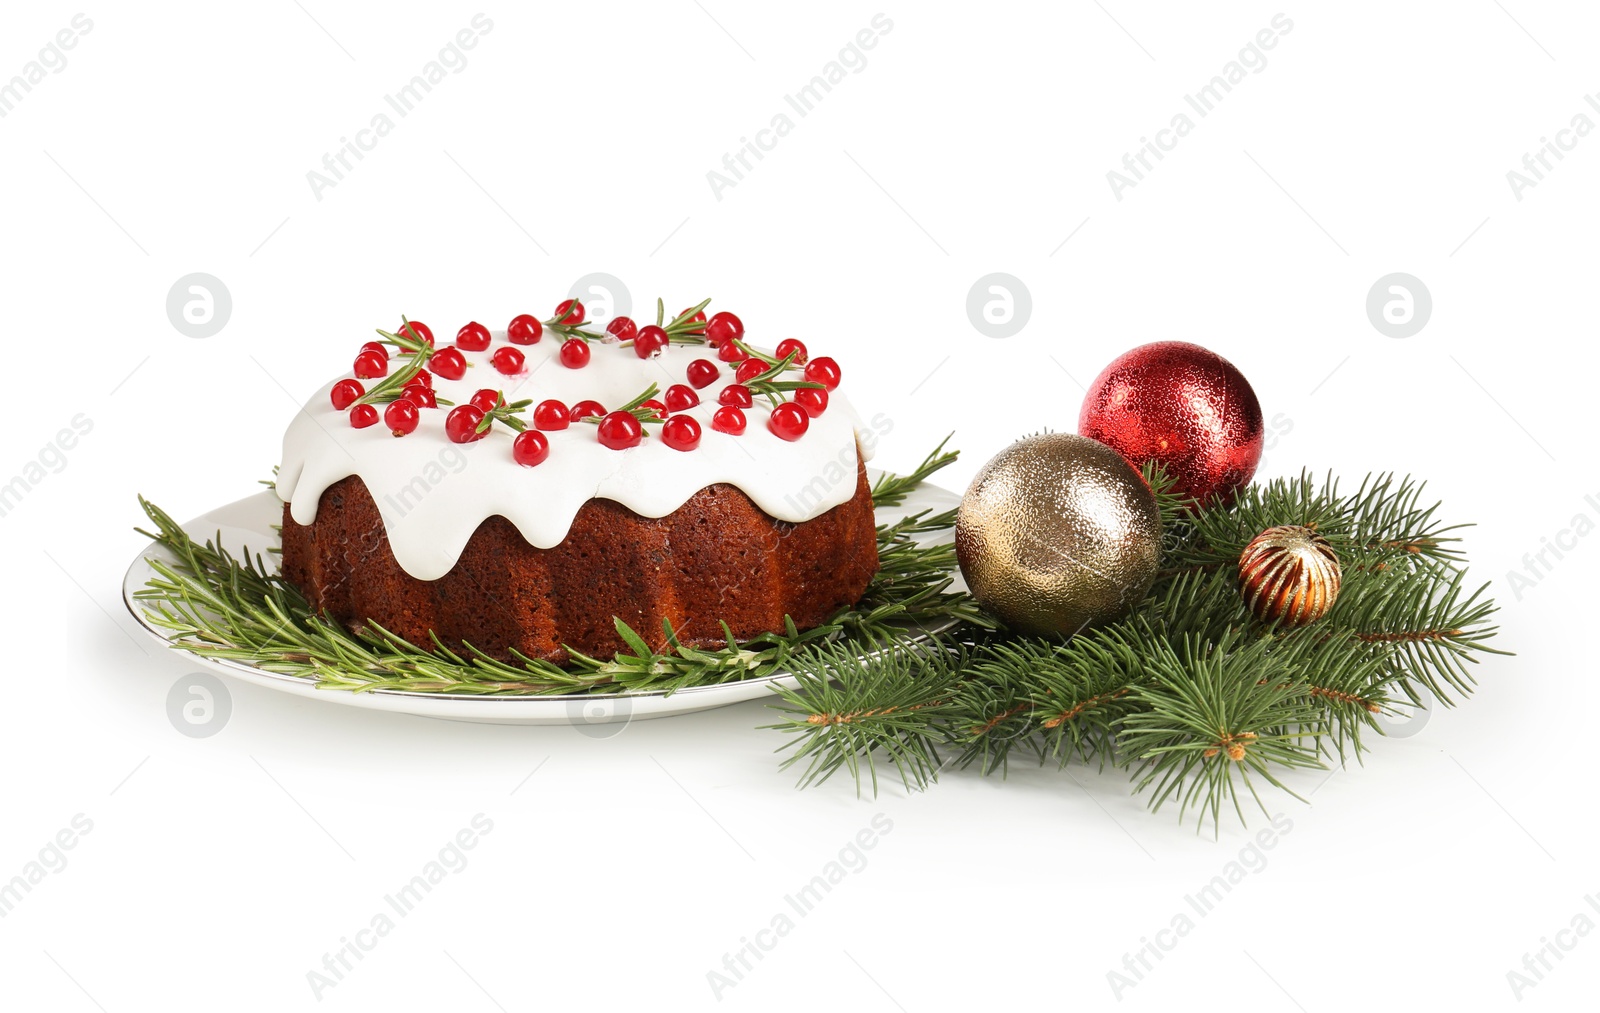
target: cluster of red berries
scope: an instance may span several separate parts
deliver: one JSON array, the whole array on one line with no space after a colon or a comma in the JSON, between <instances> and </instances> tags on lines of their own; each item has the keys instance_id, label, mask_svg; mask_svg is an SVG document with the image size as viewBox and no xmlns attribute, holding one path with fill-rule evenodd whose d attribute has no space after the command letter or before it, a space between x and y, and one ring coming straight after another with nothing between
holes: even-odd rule
<instances>
[{"instance_id":1,"label":"cluster of red berries","mask_svg":"<svg viewBox=\"0 0 1600 1013\"><path fill-rule=\"evenodd\" d=\"M751 355L743 343L744 327L738 316L724 311L712 315L684 310L669 330L655 325L639 326L626 315L610 320L604 340L630 344L639 358L658 358L677 334L715 349L717 360L734 368L736 381L723 389L710 426L717 432L739 436L748 426L744 411L754 404L750 383L778 369L779 362L802 368L805 381L821 385L795 388L792 399L774 406L767 423L769 430L784 440L797 441L828 406L828 393L838 387L841 373L836 362L828 357L810 358L804 343L791 337L777 344L775 362ZM575 422L596 421L599 443L616 451L639 445L644 437L644 421L659 422L662 441L674 450L689 451L700 445L701 423L682 412L701 403L697 392L719 379L722 368L709 358L696 358L686 365L686 384L673 384L657 399L643 400L634 407L610 411L591 399L569 405L546 399L533 408L531 428L522 423L497 389L480 389L467 404L455 406L446 416L446 435L456 444L482 440L496 418L519 430L513 442L513 459L525 466L538 465L549 456L547 432L563 430ZM438 408L432 377L460 381L469 366L462 351L485 351L491 346L491 332L482 324L472 320L458 331L454 345L435 349L433 332L426 324L407 320L398 335L411 345L427 348L426 369L411 363L401 367L410 373L398 395L391 394L381 418L396 438L417 430L422 410ZM590 362L589 333L579 330L586 317L581 301L562 300L549 322L526 313L513 318L506 333L513 346L540 342L545 328L572 335L562 343L557 356L566 368L582 368ZM353 428L376 426L380 416L361 381L388 378L391 359L388 345L373 340L363 345L353 364L354 379L340 380L329 392L334 409L348 412ZM524 353L506 345L492 352L491 363L500 374L517 375L524 370ZM400 356L413 355L403 341Z\"/></svg>"}]
</instances>

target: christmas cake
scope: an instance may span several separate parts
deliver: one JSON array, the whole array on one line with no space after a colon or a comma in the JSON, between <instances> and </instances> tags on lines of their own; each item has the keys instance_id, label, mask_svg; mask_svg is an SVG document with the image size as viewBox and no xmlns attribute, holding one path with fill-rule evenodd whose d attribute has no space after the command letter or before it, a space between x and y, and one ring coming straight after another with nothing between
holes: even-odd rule
<instances>
[{"instance_id":1,"label":"christmas cake","mask_svg":"<svg viewBox=\"0 0 1600 1013\"><path fill-rule=\"evenodd\" d=\"M602 659L628 647L613 621L619 618L659 651L671 643L714 647L767 632L814 627L860 599L879 564L860 419L839 391L840 367L788 338L768 353L745 341L743 323L730 312L706 317L703 304L649 326L618 316L600 330L585 326L583 305L569 299L548 320L522 314L496 332L474 321L460 328L452 344L437 344L429 327L413 320L361 347L350 372L319 390L287 429L276 488L284 503L281 572L321 612L357 629L375 627L422 647L469 645L489 656L566 662L571 650Z\"/></svg>"}]
</instances>

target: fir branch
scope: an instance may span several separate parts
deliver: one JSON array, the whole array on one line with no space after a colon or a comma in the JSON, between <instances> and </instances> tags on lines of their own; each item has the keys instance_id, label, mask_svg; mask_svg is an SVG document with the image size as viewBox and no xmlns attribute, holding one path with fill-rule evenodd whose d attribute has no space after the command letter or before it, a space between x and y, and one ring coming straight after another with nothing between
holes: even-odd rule
<instances>
[{"instance_id":1,"label":"fir branch","mask_svg":"<svg viewBox=\"0 0 1600 1013\"><path fill-rule=\"evenodd\" d=\"M1134 791L1154 790L1150 805L1154 812L1171 799L1178 801L1180 816L1191 807L1199 811L1198 830L1209 820L1218 827L1222 803L1230 801L1243 824L1242 794L1234 782L1234 773L1265 814L1266 810L1250 773L1293 795L1274 773L1274 768L1319 767L1317 716L1294 673L1270 649L1270 641L1258 639L1236 648L1237 639L1228 635L1212 645L1185 638L1177 645L1159 644L1145 657L1149 682L1135 688L1134 696L1149 708L1133 713L1124 721L1119 746L1137 778Z\"/></svg>"},{"instance_id":2,"label":"fir branch","mask_svg":"<svg viewBox=\"0 0 1600 1013\"><path fill-rule=\"evenodd\" d=\"M875 720L898 669L869 658L855 666L830 668L830 685L863 719L849 736L832 734L804 694L790 694L790 750L803 753L818 770L872 768L874 757L891 758L909 787L920 787L943 767L975 765L983 772L1004 772L1017 747L1042 759L1107 763L1130 770L1136 792L1149 792L1153 810L1170 802L1216 828L1226 806L1242 820L1245 795L1263 807L1259 786L1284 787L1281 772L1363 754L1363 733L1381 729L1376 719L1405 699L1418 704L1428 693L1447 703L1475 685L1468 667L1491 652L1493 603L1480 590L1467 595L1454 535L1420 499L1421 483L1371 476L1354 495L1342 495L1332 477L1318 484L1308 474L1247 489L1234 507L1199 506L1177 497L1167 476L1154 467L1144 473L1161 509L1165 567L1145 602L1123 622L1084 630L1068 640L993 632L957 637L947 648L959 661L952 689L945 678L935 702L892 712L894 720ZM1292 523L1313 525L1339 547L1345 578L1339 601L1324 619L1300 629L1260 624L1244 607L1238 588L1237 559L1245 544L1266 527ZM898 492L891 481L878 490L890 499Z\"/></svg>"},{"instance_id":3,"label":"fir branch","mask_svg":"<svg viewBox=\"0 0 1600 1013\"><path fill-rule=\"evenodd\" d=\"M949 705L962 665L962 658L935 643L906 650L880 646L871 665L863 666L855 648L832 643L798 655L793 662L797 688L778 687L778 695L790 705L779 723L763 727L781 730L793 736L785 747L791 751L781 765L784 769L804 762L801 786L824 782L840 769L848 770L861 794L864 767L874 795L878 792L877 765L881 759L894 766L907 788L923 788L936 778L940 762L936 742L928 735L929 719Z\"/></svg>"}]
</instances>

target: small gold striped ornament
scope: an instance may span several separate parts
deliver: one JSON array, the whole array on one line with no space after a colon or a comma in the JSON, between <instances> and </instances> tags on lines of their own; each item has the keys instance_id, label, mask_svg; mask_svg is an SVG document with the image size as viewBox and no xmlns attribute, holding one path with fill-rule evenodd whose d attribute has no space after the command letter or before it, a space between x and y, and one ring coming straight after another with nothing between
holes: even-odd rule
<instances>
[{"instance_id":1,"label":"small gold striped ornament","mask_svg":"<svg viewBox=\"0 0 1600 1013\"><path fill-rule=\"evenodd\" d=\"M1250 542L1241 555L1239 563L1241 590L1245 604L1259 620L1300 627L1325 615L1337 599L1341 582L1341 566L1331 544L1309 527L1294 525L1269 527Z\"/></svg>"}]
</instances>

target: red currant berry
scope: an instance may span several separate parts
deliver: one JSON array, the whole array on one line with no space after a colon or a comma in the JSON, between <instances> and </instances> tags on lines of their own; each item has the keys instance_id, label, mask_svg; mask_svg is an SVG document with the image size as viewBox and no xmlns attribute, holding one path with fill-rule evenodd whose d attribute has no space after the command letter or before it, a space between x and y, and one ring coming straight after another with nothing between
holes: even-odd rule
<instances>
[{"instance_id":1,"label":"red currant berry","mask_svg":"<svg viewBox=\"0 0 1600 1013\"><path fill-rule=\"evenodd\" d=\"M356 377L362 379L382 378L388 373L388 361L386 356L369 351L362 351L354 360L353 371Z\"/></svg>"},{"instance_id":2,"label":"red currant berry","mask_svg":"<svg viewBox=\"0 0 1600 1013\"><path fill-rule=\"evenodd\" d=\"M651 410L657 419L665 419L668 415L668 410L662 401L655 399L650 399L643 402L640 407Z\"/></svg>"},{"instance_id":3,"label":"red currant berry","mask_svg":"<svg viewBox=\"0 0 1600 1013\"><path fill-rule=\"evenodd\" d=\"M634 339L639 330L635 322L627 316L618 316L609 321L605 329L608 334L618 341L628 341Z\"/></svg>"},{"instance_id":4,"label":"red currant berry","mask_svg":"<svg viewBox=\"0 0 1600 1013\"><path fill-rule=\"evenodd\" d=\"M331 388L330 399L334 409L342 411L346 409L365 393L363 385L354 379L346 379L338 382Z\"/></svg>"},{"instance_id":5,"label":"red currant berry","mask_svg":"<svg viewBox=\"0 0 1600 1013\"><path fill-rule=\"evenodd\" d=\"M719 395L718 402L723 405L744 408L751 407L753 403L752 394L745 385L734 383L724 388Z\"/></svg>"},{"instance_id":6,"label":"red currant berry","mask_svg":"<svg viewBox=\"0 0 1600 1013\"><path fill-rule=\"evenodd\" d=\"M415 431L419 421L418 407L408 399L400 398L390 403L385 410L383 417L385 424L397 438Z\"/></svg>"},{"instance_id":7,"label":"red currant berry","mask_svg":"<svg viewBox=\"0 0 1600 1013\"><path fill-rule=\"evenodd\" d=\"M693 450L699 444L702 433L701 426L692 416L679 415L670 418L663 424L660 435L664 443L670 448L681 451Z\"/></svg>"},{"instance_id":8,"label":"red currant berry","mask_svg":"<svg viewBox=\"0 0 1600 1013\"><path fill-rule=\"evenodd\" d=\"M705 334L706 330L704 326L707 322L707 318L704 312L700 310L684 322L689 325L703 325L701 326L691 326L685 330L685 334L701 335ZM685 308L679 315L688 311L689 308Z\"/></svg>"},{"instance_id":9,"label":"red currant berry","mask_svg":"<svg viewBox=\"0 0 1600 1013\"><path fill-rule=\"evenodd\" d=\"M772 433L787 441L797 441L809 428L809 417L801 407L792 402L786 402L773 409L768 419L767 426Z\"/></svg>"},{"instance_id":10,"label":"red currant berry","mask_svg":"<svg viewBox=\"0 0 1600 1013\"><path fill-rule=\"evenodd\" d=\"M452 346L448 346L435 352L429 361L434 373L448 380L459 380L465 375L467 364L465 359L460 350Z\"/></svg>"},{"instance_id":11,"label":"red currant berry","mask_svg":"<svg viewBox=\"0 0 1600 1013\"><path fill-rule=\"evenodd\" d=\"M375 407L370 404L359 403L350 409L349 417L352 427L359 429L364 429L376 424L379 420L379 414Z\"/></svg>"},{"instance_id":12,"label":"red currant berry","mask_svg":"<svg viewBox=\"0 0 1600 1013\"><path fill-rule=\"evenodd\" d=\"M766 372L770 368L767 363L754 357L749 357L740 362L736 371L736 379L738 383L743 384Z\"/></svg>"},{"instance_id":13,"label":"red currant berry","mask_svg":"<svg viewBox=\"0 0 1600 1013\"><path fill-rule=\"evenodd\" d=\"M567 326L579 326L585 321L585 312L583 304L579 300L569 299L563 301L557 305L554 317L554 323Z\"/></svg>"},{"instance_id":14,"label":"red currant berry","mask_svg":"<svg viewBox=\"0 0 1600 1013\"><path fill-rule=\"evenodd\" d=\"M527 430L516 436L513 442L513 457L518 464L527 467L532 467L541 463L548 458L549 450L548 440L541 431Z\"/></svg>"},{"instance_id":15,"label":"red currant berry","mask_svg":"<svg viewBox=\"0 0 1600 1013\"><path fill-rule=\"evenodd\" d=\"M658 356L667 348L669 341L666 331L654 325L648 325L639 329L634 341L633 349L639 358L653 358Z\"/></svg>"},{"instance_id":16,"label":"red currant berry","mask_svg":"<svg viewBox=\"0 0 1600 1013\"><path fill-rule=\"evenodd\" d=\"M837 388L840 382L841 376L840 370L835 360L830 357L823 356L810 361L804 369L804 378L809 381L820 383L830 392Z\"/></svg>"},{"instance_id":17,"label":"red currant berry","mask_svg":"<svg viewBox=\"0 0 1600 1013\"><path fill-rule=\"evenodd\" d=\"M491 334L487 327L475 321L471 321L459 329L456 337L455 344L464 350L481 351L489 347L491 340Z\"/></svg>"},{"instance_id":18,"label":"red currant berry","mask_svg":"<svg viewBox=\"0 0 1600 1013\"><path fill-rule=\"evenodd\" d=\"M496 370L503 374L512 375L519 373L523 370L525 361L523 353L517 349L509 346L503 346L495 351L491 357L491 361Z\"/></svg>"},{"instance_id":19,"label":"red currant berry","mask_svg":"<svg viewBox=\"0 0 1600 1013\"><path fill-rule=\"evenodd\" d=\"M408 385L415 384L431 389L433 385L432 375L425 369L419 369L408 383Z\"/></svg>"},{"instance_id":20,"label":"red currant berry","mask_svg":"<svg viewBox=\"0 0 1600 1013\"><path fill-rule=\"evenodd\" d=\"M598 417L606 414L606 410L599 402L591 400L583 400L571 406L569 417L570 421L577 422L589 417Z\"/></svg>"},{"instance_id":21,"label":"red currant berry","mask_svg":"<svg viewBox=\"0 0 1600 1013\"><path fill-rule=\"evenodd\" d=\"M430 328L425 324L418 321L408 321L399 333L401 337L408 337L420 342L430 348L434 347L434 336Z\"/></svg>"},{"instance_id":22,"label":"red currant berry","mask_svg":"<svg viewBox=\"0 0 1600 1013\"><path fill-rule=\"evenodd\" d=\"M718 346L717 354L719 359L724 362L733 363L745 360L749 355L733 340L729 340Z\"/></svg>"},{"instance_id":23,"label":"red currant berry","mask_svg":"<svg viewBox=\"0 0 1600 1013\"><path fill-rule=\"evenodd\" d=\"M729 312L720 312L712 316L705 330L705 334L709 343L715 346L720 346L731 339L741 339L745 333L742 322L739 317Z\"/></svg>"},{"instance_id":24,"label":"red currant berry","mask_svg":"<svg viewBox=\"0 0 1600 1013\"><path fill-rule=\"evenodd\" d=\"M740 408L733 406L725 406L718 409L713 416L712 428L716 431L733 435L739 435L744 432L747 424L745 415Z\"/></svg>"},{"instance_id":25,"label":"red currant berry","mask_svg":"<svg viewBox=\"0 0 1600 1013\"><path fill-rule=\"evenodd\" d=\"M800 388L794 392L793 401L801 407L809 417L814 418L820 416L826 410L829 400L827 391L819 388Z\"/></svg>"},{"instance_id":26,"label":"red currant berry","mask_svg":"<svg viewBox=\"0 0 1600 1013\"><path fill-rule=\"evenodd\" d=\"M468 403L482 412L487 414L500 405L502 399L499 391L494 389L481 389L474 393Z\"/></svg>"},{"instance_id":27,"label":"red currant berry","mask_svg":"<svg viewBox=\"0 0 1600 1013\"><path fill-rule=\"evenodd\" d=\"M382 356L386 362L390 356L388 347L382 343L377 341L370 341L365 343L361 347L361 352L373 352Z\"/></svg>"},{"instance_id":28,"label":"red currant berry","mask_svg":"<svg viewBox=\"0 0 1600 1013\"><path fill-rule=\"evenodd\" d=\"M433 409L438 407L436 397L432 389L424 387L419 384L413 383L406 386L402 395L405 399L410 400L418 409Z\"/></svg>"},{"instance_id":29,"label":"red currant berry","mask_svg":"<svg viewBox=\"0 0 1600 1013\"><path fill-rule=\"evenodd\" d=\"M485 418L485 413L475 406L468 404L454 407L446 418L446 434L453 443L467 443L476 441L487 435L487 429L479 433L478 428Z\"/></svg>"},{"instance_id":30,"label":"red currant berry","mask_svg":"<svg viewBox=\"0 0 1600 1013\"><path fill-rule=\"evenodd\" d=\"M686 372L689 383L696 389L702 389L716 380L720 375L720 369L713 361L703 358L698 358L689 363Z\"/></svg>"},{"instance_id":31,"label":"red currant berry","mask_svg":"<svg viewBox=\"0 0 1600 1013\"><path fill-rule=\"evenodd\" d=\"M559 352L559 357L562 364L569 368L575 369L583 367L590 361L591 353L587 343L579 338L570 338L561 345Z\"/></svg>"},{"instance_id":32,"label":"red currant berry","mask_svg":"<svg viewBox=\"0 0 1600 1013\"><path fill-rule=\"evenodd\" d=\"M535 408L533 414L533 421L536 429L544 431L557 431L566 429L571 421L571 415L566 405L556 400L547 400L539 403Z\"/></svg>"},{"instance_id":33,"label":"red currant berry","mask_svg":"<svg viewBox=\"0 0 1600 1013\"><path fill-rule=\"evenodd\" d=\"M543 326L540 320L531 314L522 314L513 318L508 327L508 337L511 342L517 344L531 344L536 343L541 339Z\"/></svg>"},{"instance_id":34,"label":"red currant berry","mask_svg":"<svg viewBox=\"0 0 1600 1013\"><path fill-rule=\"evenodd\" d=\"M598 427L599 442L610 449L621 450L638 446L643 438L643 429L641 423L632 413L618 410L605 415Z\"/></svg>"},{"instance_id":35,"label":"red currant berry","mask_svg":"<svg viewBox=\"0 0 1600 1013\"><path fill-rule=\"evenodd\" d=\"M664 395L665 406L669 412L681 412L700 403L700 398L690 387L680 384L675 384L668 387Z\"/></svg>"},{"instance_id":36,"label":"red currant berry","mask_svg":"<svg viewBox=\"0 0 1600 1013\"><path fill-rule=\"evenodd\" d=\"M803 365L808 361L808 354L807 349L803 342L795 338L786 338L779 342L775 350L775 357L781 361L794 353L794 364Z\"/></svg>"}]
</instances>

